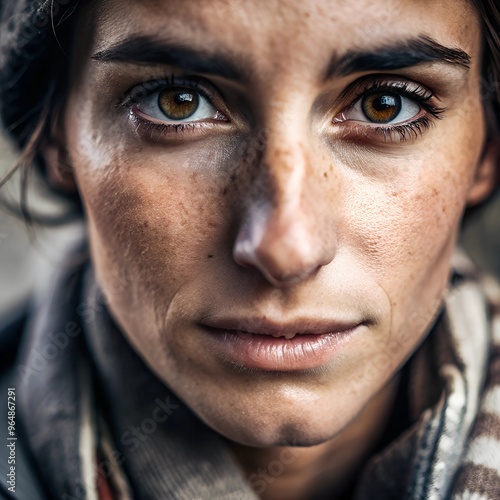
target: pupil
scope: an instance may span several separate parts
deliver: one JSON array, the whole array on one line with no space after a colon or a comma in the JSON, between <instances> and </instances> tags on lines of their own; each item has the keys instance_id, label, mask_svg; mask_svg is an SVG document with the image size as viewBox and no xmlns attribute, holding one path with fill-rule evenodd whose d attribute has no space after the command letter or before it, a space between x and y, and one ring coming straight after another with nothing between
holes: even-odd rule
<instances>
[{"instance_id":1,"label":"pupil","mask_svg":"<svg viewBox=\"0 0 500 500\"><path fill-rule=\"evenodd\" d=\"M366 117L371 121L375 123L387 123L395 119L400 113L402 105L402 101L400 96L395 94L379 93L374 93L364 98L362 105L363 111Z\"/></svg>"}]
</instances>

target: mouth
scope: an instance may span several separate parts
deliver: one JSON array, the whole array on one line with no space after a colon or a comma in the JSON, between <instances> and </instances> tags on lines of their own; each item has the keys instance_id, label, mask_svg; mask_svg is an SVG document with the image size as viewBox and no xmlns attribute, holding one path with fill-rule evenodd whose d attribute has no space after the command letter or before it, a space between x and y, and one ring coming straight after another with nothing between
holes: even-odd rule
<instances>
[{"instance_id":1,"label":"mouth","mask_svg":"<svg viewBox=\"0 0 500 500\"><path fill-rule=\"evenodd\" d=\"M265 335L277 338L283 337L287 339L291 339L298 335L321 335L331 333L339 333L351 330L362 322L352 321L348 322L330 321L304 320L285 323L281 323L255 318L248 319L222 319L211 322L207 322L204 326L219 331L224 330L228 332L257 335Z\"/></svg>"},{"instance_id":2,"label":"mouth","mask_svg":"<svg viewBox=\"0 0 500 500\"><path fill-rule=\"evenodd\" d=\"M212 350L220 361L240 369L244 367L266 371L292 371L314 369L331 363L354 335L368 325L363 321L332 321L303 320L285 323L274 322L257 318L246 319L220 319L201 324L202 330L208 334Z\"/></svg>"}]
</instances>

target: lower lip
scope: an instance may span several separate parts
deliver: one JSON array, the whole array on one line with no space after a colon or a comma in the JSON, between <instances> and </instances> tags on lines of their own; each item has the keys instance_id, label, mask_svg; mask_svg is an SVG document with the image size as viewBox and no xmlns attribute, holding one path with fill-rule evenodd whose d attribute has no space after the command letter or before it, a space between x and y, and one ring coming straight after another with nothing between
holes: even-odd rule
<instances>
[{"instance_id":1,"label":"lower lip","mask_svg":"<svg viewBox=\"0 0 500 500\"><path fill-rule=\"evenodd\" d=\"M338 332L321 334L299 334L291 339L273 336L207 328L215 354L221 359L237 367L244 367L267 371L292 371L309 370L322 367L335 359L357 331L363 325L358 325L351 329Z\"/></svg>"}]
</instances>

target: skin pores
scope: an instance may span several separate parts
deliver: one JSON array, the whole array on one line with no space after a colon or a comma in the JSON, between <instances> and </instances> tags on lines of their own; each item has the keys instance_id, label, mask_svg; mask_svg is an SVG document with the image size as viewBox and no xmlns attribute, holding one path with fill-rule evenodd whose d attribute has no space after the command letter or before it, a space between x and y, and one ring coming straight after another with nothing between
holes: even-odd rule
<instances>
[{"instance_id":1,"label":"skin pores","mask_svg":"<svg viewBox=\"0 0 500 500\"><path fill-rule=\"evenodd\" d=\"M345 1L147 1L108 1L87 12L77 31L71 90L64 114L62 138L71 156L77 184L86 211L93 263L115 320L149 366L212 428L237 443L262 448L288 443L315 445L355 434L370 442L381 431L396 388L395 373L422 341L437 312L448 280L450 256L455 245L460 218L467 204L477 196L485 131L480 91L480 28L474 13L461 1L425 2ZM202 324L221 317L242 318L255 324L334 319L361 324L332 360L310 371L257 370L229 362L214 349ZM90 57L132 36L148 36L171 43L244 61L245 77L237 80L229 75L194 73L172 64L95 60ZM325 71L349 51L372 50L426 35L445 47L459 49L470 55L470 67L437 60L399 69L360 71L324 79ZM163 79L166 84L188 89L209 88L211 115L190 126L165 129L157 114L153 126L145 123L156 101L120 105L128 90L144 83ZM436 117L409 95L404 109L426 115L430 123L417 130L388 130L391 124L372 124L352 106L361 96L350 90L360 80L368 88L392 85L390 96L398 95L398 89L431 93L428 102L444 110ZM190 78L196 76L199 87L192 86Z\"/></svg>"}]
</instances>

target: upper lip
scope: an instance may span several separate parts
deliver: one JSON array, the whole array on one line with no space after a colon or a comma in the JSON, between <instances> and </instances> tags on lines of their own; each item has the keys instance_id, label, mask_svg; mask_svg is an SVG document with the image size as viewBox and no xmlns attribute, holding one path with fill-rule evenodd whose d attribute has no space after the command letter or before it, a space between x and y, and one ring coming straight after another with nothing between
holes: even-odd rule
<instances>
[{"instance_id":1,"label":"upper lip","mask_svg":"<svg viewBox=\"0 0 500 500\"><path fill-rule=\"evenodd\" d=\"M254 334L267 335L275 337L285 337L290 338L300 334L316 334L339 333L351 330L365 322L361 321L348 321L328 320L304 319L287 322L277 322L256 317L254 318L226 318L207 320L202 323L203 326L218 330L228 330L236 332L245 332Z\"/></svg>"}]
</instances>

